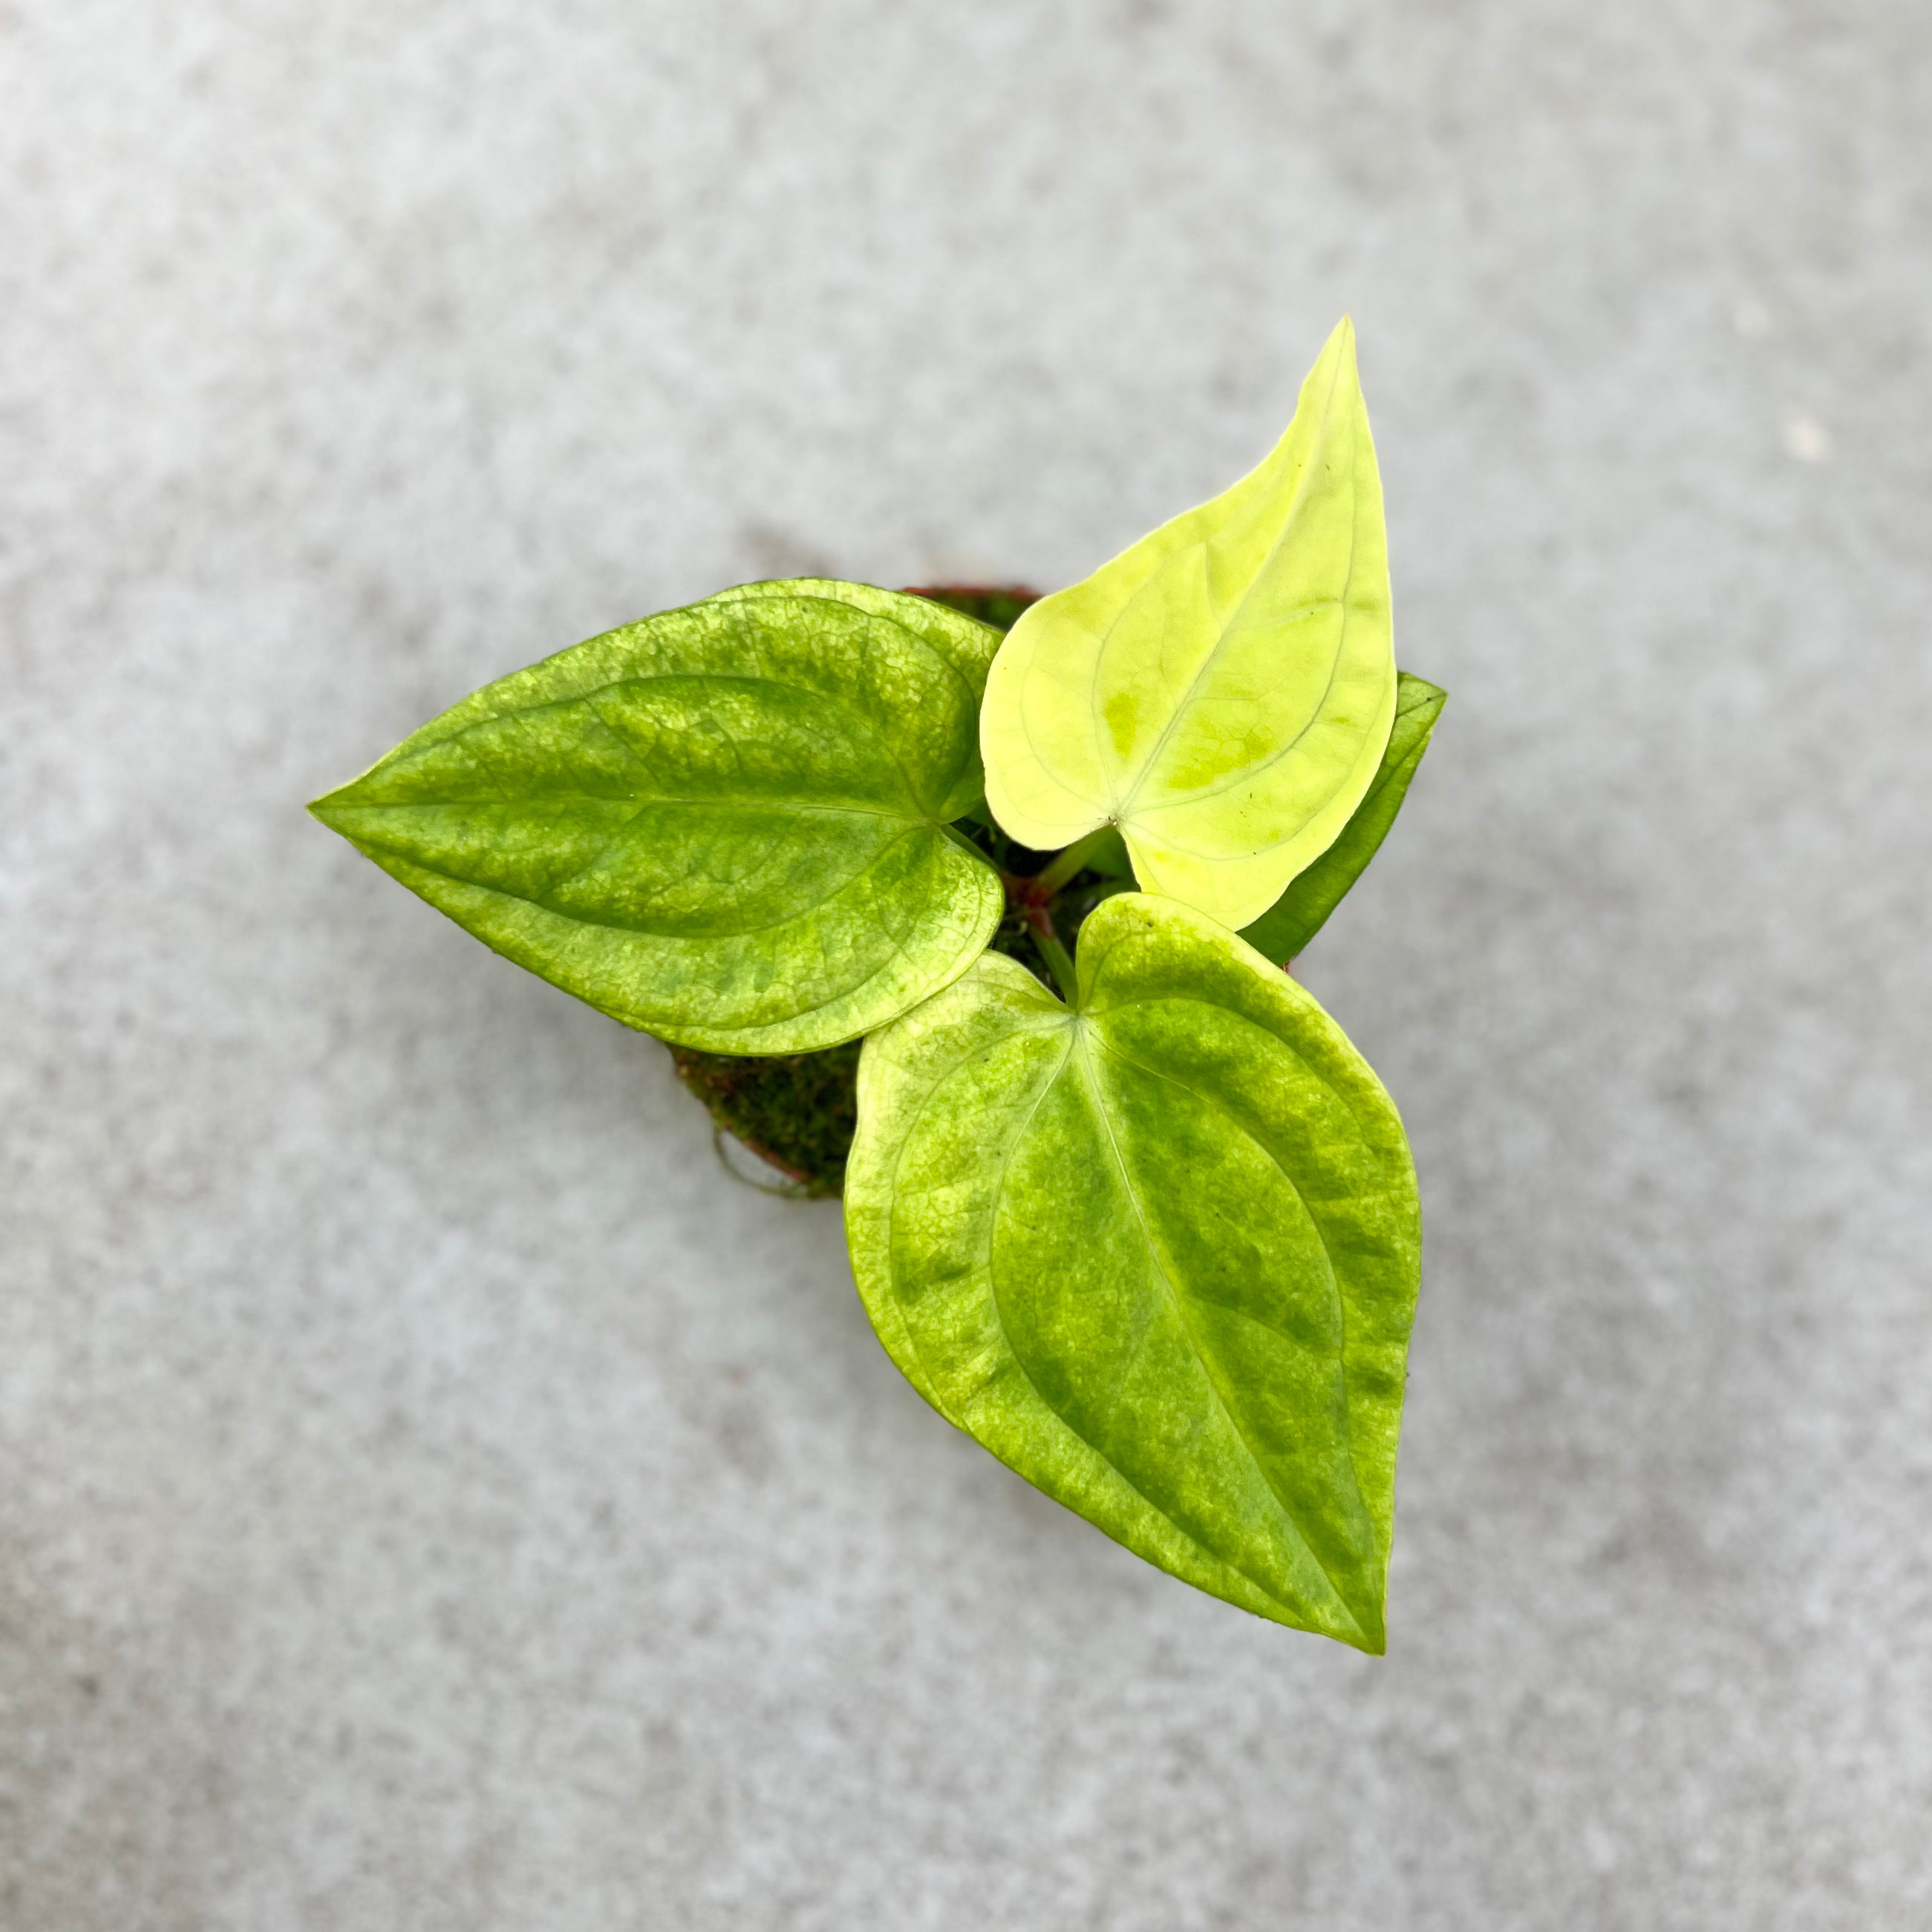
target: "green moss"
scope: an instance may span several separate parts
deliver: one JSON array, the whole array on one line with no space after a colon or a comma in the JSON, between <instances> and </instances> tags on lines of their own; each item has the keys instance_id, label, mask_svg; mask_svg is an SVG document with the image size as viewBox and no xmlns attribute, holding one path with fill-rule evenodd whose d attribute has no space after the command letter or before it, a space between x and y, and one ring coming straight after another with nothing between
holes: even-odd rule
<instances>
[{"instance_id":1,"label":"green moss","mask_svg":"<svg viewBox=\"0 0 1932 1932\"><path fill-rule=\"evenodd\" d=\"M923 596L1004 631L1010 629L1021 613L1038 598L1040 594L1022 586L981 586L944 585L915 587L909 593Z\"/></svg>"},{"instance_id":2,"label":"green moss","mask_svg":"<svg viewBox=\"0 0 1932 1932\"><path fill-rule=\"evenodd\" d=\"M768 1162L808 1198L839 1195L856 1123L856 1073L861 1042L855 1042L818 1052L766 1058L718 1054L674 1046L670 1048L679 1076L710 1112L715 1124Z\"/></svg>"}]
</instances>

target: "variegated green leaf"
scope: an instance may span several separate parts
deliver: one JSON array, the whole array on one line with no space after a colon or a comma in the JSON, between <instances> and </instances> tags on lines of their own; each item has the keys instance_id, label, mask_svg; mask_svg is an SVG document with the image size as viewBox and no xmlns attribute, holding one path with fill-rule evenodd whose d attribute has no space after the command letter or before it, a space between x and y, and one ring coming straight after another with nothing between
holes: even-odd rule
<instances>
[{"instance_id":1,"label":"variegated green leaf","mask_svg":"<svg viewBox=\"0 0 1932 1932\"><path fill-rule=\"evenodd\" d=\"M1280 901L1240 935L1270 959L1286 964L1312 940L1378 851L1402 803L1448 695L1441 688L1405 673L1400 674L1396 715L1381 764L1366 796L1334 844L1292 882Z\"/></svg>"},{"instance_id":2,"label":"variegated green leaf","mask_svg":"<svg viewBox=\"0 0 1932 1932\"><path fill-rule=\"evenodd\" d=\"M956 980L987 944L1004 905L998 874L949 825L981 794L976 714L998 632L928 600L848 584L802 580L752 585L609 632L483 688L417 732L363 776L310 808L386 870L498 951L627 1024L686 1046L740 1054L788 1053L831 1046L884 1024Z\"/></svg>"},{"instance_id":3,"label":"variegated green leaf","mask_svg":"<svg viewBox=\"0 0 1932 1932\"><path fill-rule=\"evenodd\" d=\"M1313 998L1223 927L1174 901L1128 893L1102 904L1082 928L1071 1010L1012 960L990 953L944 992L868 1041L861 1058L859 1125L845 1188L848 1237L860 1294L887 1352L928 1401L1023 1476L1154 1564L1258 1614L1379 1653L1406 1355L1419 1275L1419 1221L1412 1168L1399 1118L1374 1075Z\"/></svg>"}]
</instances>

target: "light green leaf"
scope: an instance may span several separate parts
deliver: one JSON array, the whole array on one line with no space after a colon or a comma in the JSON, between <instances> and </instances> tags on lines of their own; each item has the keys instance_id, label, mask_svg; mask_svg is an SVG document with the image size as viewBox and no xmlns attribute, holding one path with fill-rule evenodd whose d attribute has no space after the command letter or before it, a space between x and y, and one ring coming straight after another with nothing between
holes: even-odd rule
<instances>
[{"instance_id":1,"label":"light green leaf","mask_svg":"<svg viewBox=\"0 0 1932 1932\"><path fill-rule=\"evenodd\" d=\"M1125 893L1101 904L1081 931L1076 1006L1070 1011L1013 960L988 953L947 991L867 1041L860 1060L859 1126L845 1187L848 1234L860 1294L887 1352L929 1402L1030 1481L1172 1574L1264 1616L1381 1652L1396 1442L1419 1267L1419 1220L1412 1166L1397 1114L1372 1072L1311 996L1220 926L1172 900Z\"/></svg>"},{"instance_id":2,"label":"light green leaf","mask_svg":"<svg viewBox=\"0 0 1932 1932\"><path fill-rule=\"evenodd\" d=\"M751 585L608 633L484 688L415 734L364 776L310 808L378 864L496 950L626 1023L690 1047L739 1054L784 1054L832 1046L881 1025L949 985L986 945L1004 903L997 873L947 825L981 794L975 718L998 632L928 601L850 584L808 579Z\"/></svg>"},{"instance_id":3,"label":"light green leaf","mask_svg":"<svg viewBox=\"0 0 1932 1932\"><path fill-rule=\"evenodd\" d=\"M1294 418L1276 449L1256 470L1218 497L1164 525L1078 584L1034 603L1015 622L990 676L980 726L989 804L1009 836L1034 849L1054 850L1109 822L1121 828L1142 886L1198 907L1233 928L1256 920L1340 832L1375 776L1394 716L1396 680L1382 489L1357 374L1352 329L1345 318L1305 382Z\"/></svg>"},{"instance_id":4,"label":"light green leaf","mask_svg":"<svg viewBox=\"0 0 1932 1932\"><path fill-rule=\"evenodd\" d=\"M1399 674L1396 714L1382 763L1363 800L1333 845L1292 882L1285 894L1260 920L1242 930L1240 936L1269 959L1286 964L1297 956L1318 931L1376 853L1398 813L1448 695L1442 688L1405 672Z\"/></svg>"}]
</instances>

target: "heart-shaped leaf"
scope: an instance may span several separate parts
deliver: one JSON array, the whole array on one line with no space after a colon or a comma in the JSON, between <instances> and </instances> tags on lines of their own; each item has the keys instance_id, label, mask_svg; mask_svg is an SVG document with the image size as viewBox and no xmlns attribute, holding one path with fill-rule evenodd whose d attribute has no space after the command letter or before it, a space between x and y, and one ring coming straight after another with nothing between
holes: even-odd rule
<instances>
[{"instance_id":1,"label":"heart-shaped leaf","mask_svg":"<svg viewBox=\"0 0 1932 1932\"><path fill-rule=\"evenodd\" d=\"M1347 320L1337 327L1304 386L1294 418L1273 454L1220 496L1161 526L1082 581L1034 604L1016 622L989 676L981 728L989 805L1008 835L1036 850L1060 848L1108 822L1120 826L1143 887L1198 907L1232 928L1255 920L1342 831L1375 776L1394 716L1396 682L1382 497Z\"/></svg>"},{"instance_id":2,"label":"heart-shaped leaf","mask_svg":"<svg viewBox=\"0 0 1932 1932\"><path fill-rule=\"evenodd\" d=\"M737 1054L783 1054L832 1046L884 1024L950 983L986 945L1004 904L997 873L947 825L981 794L976 714L998 632L927 600L849 584L808 579L752 585L609 632L483 688L417 732L365 775L310 808L378 864L496 950L626 1023L689 1046Z\"/></svg>"},{"instance_id":3,"label":"heart-shaped leaf","mask_svg":"<svg viewBox=\"0 0 1932 1932\"><path fill-rule=\"evenodd\" d=\"M1316 935L1379 848L1400 810L1448 695L1442 688L1405 672L1399 674L1396 714L1382 762L1366 794L1334 843L1292 881L1280 901L1240 934L1268 958L1285 964L1292 960Z\"/></svg>"},{"instance_id":4,"label":"heart-shaped leaf","mask_svg":"<svg viewBox=\"0 0 1932 1932\"><path fill-rule=\"evenodd\" d=\"M948 990L867 1042L860 1060L860 1125L848 1173L845 1213L855 1274L869 1316L892 1359L932 1404L1022 1475L1154 1564L1250 1611L1379 1653L1406 1355L1419 1275L1419 1218L1412 1168L1398 1115L1375 1076L1312 998L1223 928L1176 902L1131 893L1104 902L1082 927L1071 1010L1011 959L989 953Z\"/></svg>"}]
</instances>

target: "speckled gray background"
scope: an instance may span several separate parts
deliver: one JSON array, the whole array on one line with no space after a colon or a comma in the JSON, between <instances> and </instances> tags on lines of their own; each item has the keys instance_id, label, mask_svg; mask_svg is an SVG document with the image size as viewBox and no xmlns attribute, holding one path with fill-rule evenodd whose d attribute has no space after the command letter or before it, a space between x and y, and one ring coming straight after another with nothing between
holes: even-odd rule
<instances>
[{"instance_id":1,"label":"speckled gray background","mask_svg":"<svg viewBox=\"0 0 1932 1932\"><path fill-rule=\"evenodd\" d=\"M11 0L0 6L1 1133L0 1923L9 1932L1070 1932L1890 1930L1932 1916L1932 20L1918 0L899 4L591 0ZM1380 1663L1252 1621L1148 1570L940 1426L890 1369L850 1291L836 1210L769 1202L725 1180L662 1052L489 956L302 816L299 806L477 683L607 626L742 578L817 568L890 584L985 571L1062 582L1257 458L1340 312L1356 315L1392 511L1402 659L1454 694L1398 834L1306 969L1403 1103L1423 1172L1430 1241L1400 1489L1390 1655Z\"/></svg>"}]
</instances>

